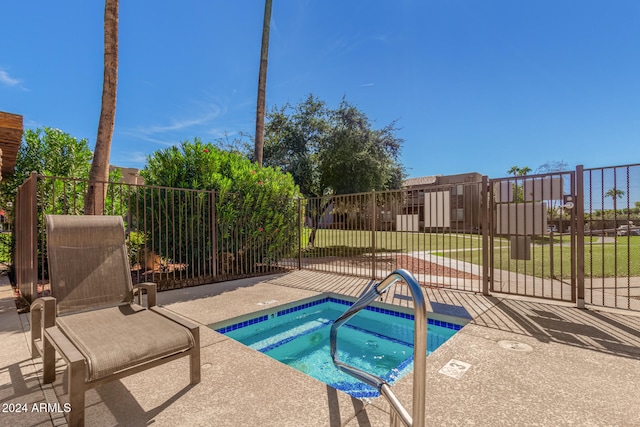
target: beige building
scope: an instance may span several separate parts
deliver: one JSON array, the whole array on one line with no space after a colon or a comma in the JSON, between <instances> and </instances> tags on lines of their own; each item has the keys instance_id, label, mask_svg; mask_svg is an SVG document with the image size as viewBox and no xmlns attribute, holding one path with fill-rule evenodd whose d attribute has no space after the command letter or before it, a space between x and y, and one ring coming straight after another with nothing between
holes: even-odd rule
<instances>
[{"instance_id":1,"label":"beige building","mask_svg":"<svg viewBox=\"0 0 640 427\"><path fill-rule=\"evenodd\" d=\"M110 165L110 171L118 169L121 171L122 176L122 180L125 184L142 185L144 184L144 179L140 175L140 170L135 168L126 168L113 165Z\"/></svg>"},{"instance_id":2,"label":"beige building","mask_svg":"<svg viewBox=\"0 0 640 427\"><path fill-rule=\"evenodd\" d=\"M461 174L429 176L406 179L403 184L407 197L403 204L403 212L396 217L396 229L407 231L452 230L468 232L477 231L481 224L480 199L481 184L483 175L475 172Z\"/></svg>"}]
</instances>

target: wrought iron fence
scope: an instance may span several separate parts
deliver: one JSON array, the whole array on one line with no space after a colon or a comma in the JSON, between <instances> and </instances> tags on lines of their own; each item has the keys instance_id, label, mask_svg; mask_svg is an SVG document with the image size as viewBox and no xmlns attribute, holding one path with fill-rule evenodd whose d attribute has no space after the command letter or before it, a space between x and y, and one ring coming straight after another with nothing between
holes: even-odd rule
<instances>
[{"instance_id":1,"label":"wrought iron fence","mask_svg":"<svg viewBox=\"0 0 640 427\"><path fill-rule=\"evenodd\" d=\"M183 189L121 183L107 183L104 214L122 216L124 220L133 282L154 282L163 290L283 271L282 259L294 257L298 248L298 229L296 217L299 203L291 199L269 200L270 207L260 206L265 200L228 193L221 195L211 191ZM16 210L16 262L21 293L29 300L43 290L48 281L44 215L49 214L83 215L87 181L69 178L38 176L34 174L18 191Z\"/></svg>"},{"instance_id":2,"label":"wrought iron fence","mask_svg":"<svg viewBox=\"0 0 640 427\"><path fill-rule=\"evenodd\" d=\"M576 251L576 207L575 172L569 171L491 179L489 191L490 207L490 263L488 267L491 280L491 291L565 301L576 301L575 255Z\"/></svg>"},{"instance_id":3,"label":"wrought iron fence","mask_svg":"<svg viewBox=\"0 0 640 427\"><path fill-rule=\"evenodd\" d=\"M592 304L627 309L640 309L640 163L620 166L584 169L583 175L584 183L584 204L585 208L584 223L584 262L585 302Z\"/></svg>"},{"instance_id":4,"label":"wrought iron fence","mask_svg":"<svg viewBox=\"0 0 640 427\"><path fill-rule=\"evenodd\" d=\"M481 268L483 256L482 229L484 219L481 205L483 187L481 182L468 182L414 189L312 198L305 201L305 226L302 232L301 264L303 268L320 271L369 277L379 279L385 277L396 268L404 268L412 272L421 284L428 286L482 292L483 280Z\"/></svg>"},{"instance_id":5,"label":"wrought iron fence","mask_svg":"<svg viewBox=\"0 0 640 427\"><path fill-rule=\"evenodd\" d=\"M575 171L489 180L485 177L439 185L428 184L400 190L302 199L267 200L240 195L109 182L104 213L123 216L126 226L133 281L155 281L163 290L299 268L380 279L399 267L411 271L422 285L485 293L500 292L636 310L640 310L640 164L584 170L580 165ZM37 282L46 281L46 250L42 218L45 213L82 214L87 183L81 180L33 176L21 186L16 202L15 228L16 248L14 256L17 280L25 297L38 294Z\"/></svg>"}]
</instances>

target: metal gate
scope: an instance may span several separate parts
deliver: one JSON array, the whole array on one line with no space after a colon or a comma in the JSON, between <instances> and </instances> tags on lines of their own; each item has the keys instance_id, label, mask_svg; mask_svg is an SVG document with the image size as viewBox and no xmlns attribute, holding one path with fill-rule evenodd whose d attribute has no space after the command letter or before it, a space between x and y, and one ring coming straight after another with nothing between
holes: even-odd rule
<instances>
[{"instance_id":1,"label":"metal gate","mask_svg":"<svg viewBox=\"0 0 640 427\"><path fill-rule=\"evenodd\" d=\"M579 166L577 170L578 178L583 180L584 196L584 246L583 264L579 270L584 280L584 297L586 304L640 311L640 164L583 169Z\"/></svg>"},{"instance_id":2,"label":"metal gate","mask_svg":"<svg viewBox=\"0 0 640 427\"><path fill-rule=\"evenodd\" d=\"M582 300L577 292L578 279L577 270L578 249L577 228L581 207L576 190L576 173L572 171L494 179L489 180L489 274L490 292L503 293L572 302Z\"/></svg>"}]
</instances>

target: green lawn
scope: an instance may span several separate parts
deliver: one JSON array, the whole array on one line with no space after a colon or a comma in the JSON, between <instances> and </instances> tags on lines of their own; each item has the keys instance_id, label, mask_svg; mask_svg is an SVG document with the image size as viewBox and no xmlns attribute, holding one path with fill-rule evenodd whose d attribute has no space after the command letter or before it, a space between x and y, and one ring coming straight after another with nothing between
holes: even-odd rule
<instances>
[{"instance_id":1,"label":"green lawn","mask_svg":"<svg viewBox=\"0 0 640 427\"><path fill-rule=\"evenodd\" d=\"M596 244L596 243L589 245L587 240L585 247L585 275L595 277L636 276L640 276L640 236L618 236L615 243Z\"/></svg>"},{"instance_id":2,"label":"green lawn","mask_svg":"<svg viewBox=\"0 0 640 427\"><path fill-rule=\"evenodd\" d=\"M317 231L314 249L305 251L304 256L309 257L332 256L340 257L355 256L371 252L372 236L376 240L376 252L392 252L403 253L415 251L429 251L435 254L477 264L482 264L481 248L482 237L478 235L438 233L375 232L354 230L328 230L322 229ZM508 240L501 238L494 238L494 268L513 271L540 277L570 278L570 257L569 236L554 236L552 245L549 237L545 237L534 239L531 249L531 260L511 260ZM596 238L585 237L585 277L640 276L640 236L620 236L612 243L598 243ZM311 230L304 228L303 233L303 242L307 242Z\"/></svg>"},{"instance_id":3,"label":"green lawn","mask_svg":"<svg viewBox=\"0 0 640 427\"><path fill-rule=\"evenodd\" d=\"M640 276L640 236L624 237L620 236L613 243L596 243L596 239L585 238L585 277L613 277ZM562 241L566 246L562 245L559 240L555 240L553 247L548 242L533 244L531 250L531 259L526 261L510 259L510 250L505 242L500 249L498 243L495 244L495 252L494 267L501 270L513 271L545 278L553 277L566 279L571 277L570 270L570 248L568 244L568 236L564 236ZM473 263L479 264L477 256L471 253L457 252L443 255Z\"/></svg>"},{"instance_id":4,"label":"green lawn","mask_svg":"<svg viewBox=\"0 0 640 427\"><path fill-rule=\"evenodd\" d=\"M336 249L342 248L345 252L359 251L367 253L371 252L372 237L376 241L376 252L396 252L464 250L481 248L482 237L478 235L457 234L415 233L377 231L373 234L371 231L318 229L314 244L315 248ZM302 237L303 247L308 240L311 230L305 227Z\"/></svg>"}]
</instances>

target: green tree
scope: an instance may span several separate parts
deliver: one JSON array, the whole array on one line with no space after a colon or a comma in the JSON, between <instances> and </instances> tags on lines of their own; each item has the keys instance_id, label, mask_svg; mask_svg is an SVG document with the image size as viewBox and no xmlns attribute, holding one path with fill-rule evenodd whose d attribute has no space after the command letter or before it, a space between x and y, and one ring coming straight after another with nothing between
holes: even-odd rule
<instances>
[{"instance_id":1,"label":"green tree","mask_svg":"<svg viewBox=\"0 0 640 427\"><path fill-rule=\"evenodd\" d=\"M3 197L13 200L18 188L29 176L32 171L42 175L86 179L88 178L92 154L89 148L87 139L78 139L58 129L44 127L35 129L26 129L23 134L23 140L17 154L14 174L2 181Z\"/></svg>"},{"instance_id":2,"label":"green tree","mask_svg":"<svg viewBox=\"0 0 640 427\"><path fill-rule=\"evenodd\" d=\"M311 197L358 192L377 191L400 188L404 172L403 168L399 162L399 156L403 140L395 135L398 129L394 122L380 129L373 129L367 115L343 99L336 109L328 109L325 103L310 94L306 100L294 107L287 105L281 108L275 108L268 114L266 127L265 154L265 164L280 167L283 171L290 172L304 195Z\"/></svg>"},{"instance_id":3,"label":"green tree","mask_svg":"<svg viewBox=\"0 0 640 427\"><path fill-rule=\"evenodd\" d=\"M309 239L309 246L313 245L319 220L328 208L333 205L333 195L350 193L399 189L405 173L398 159L403 140L396 136L397 128L394 122L380 129L374 129L366 115L344 99L336 109L329 109L324 102L310 94L305 100L293 108L289 105L271 110L266 126L265 163L276 166L291 174L305 196L318 198L308 200L307 214L311 222L312 230Z\"/></svg>"},{"instance_id":4,"label":"green tree","mask_svg":"<svg viewBox=\"0 0 640 427\"><path fill-rule=\"evenodd\" d=\"M255 160L261 168L263 164L264 134L265 123L266 97L266 86L269 42L270 24L272 5L272 0L265 0L265 5L262 36L259 73L256 115L255 153Z\"/></svg>"},{"instance_id":5,"label":"green tree","mask_svg":"<svg viewBox=\"0 0 640 427\"><path fill-rule=\"evenodd\" d=\"M101 110L95 147L87 191L85 198L85 214L103 215L108 186L103 183L108 181L110 152L115 121L118 68L118 0L105 0L104 21L104 73Z\"/></svg>"},{"instance_id":6,"label":"green tree","mask_svg":"<svg viewBox=\"0 0 640 427\"><path fill-rule=\"evenodd\" d=\"M16 205L14 201L19 186L30 176L31 172L35 172L39 175L84 179L88 178L92 154L89 148L87 139L78 139L58 129L44 127L35 129L26 129L23 134L23 139L17 154L14 174L2 181L0 190L1 204L9 215L10 220L15 217L14 212ZM43 182L38 190L41 213L73 214L82 213L85 182L57 180L48 180ZM43 277L48 269L41 265L39 269L39 277ZM42 230L42 216L38 217L39 224L38 231ZM67 202L71 200L79 200L80 204L74 205ZM7 210L7 204L10 200L13 204L12 208ZM37 255L42 258L47 259L41 254Z\"/></svg>"},{"instance_id":7,"label":"green tree","mask_svg":"<svg viewBox=\"0 0 640 427\"><path fill-rule=\"evenodd\" d=\"M18 187L28 178L31 172L35 172L39 175L62 178L71 178L75 179L66 182L59 180L49 180L44 182L41 189L43 197L41 201L44 213L76 214L84 212L84 196L87 189L86 183L91 166L92 153L88 145L88 139L78 139L58 129L45 127L24 130L22 143L17 154L15 173L2 182L1 205L6 207L6 201L13 201L17 192ZM122 197L110 191L107 195L107 205L111 211L120 211L122 206ZM108 182L118 182L122 176L118 169L109 174ZM75 200L73 208L66 206L64 201ZM54 195L61 200L51 199Z\"/></svg>"},{"instance_id":8,"label":"green tree","mask_svg":"<svg viewBox=\"0 0 640 427\"><path fill-rule=\"evenodd\" d=\"M285 172L290 173L303 194L307 197L316 197L324 195L320 183L318 156L319 151L330 128L329 113L325 103L312 95L309 95L306 100L293 107L288 104L282 107L275 107L268 114L265 130L264 164L280 168Z\"/></svg>"},{"instance_id":9,"label":"green tree","mask_svg":"<svg viewBox=\"0 0 640 427\"><path fill-rule=\"evenodd\" d=\"M381 129L373 129L367 116L350 103L343 99L338 108L332 112L329 132L324 140L318 155L319 164L320 187L325 193L336 194L346 194L379 190L399 189L402 183L403 170L398 161L403 140L394 135L397 130L394 122Z\"/></svg>"}]
</instances>

